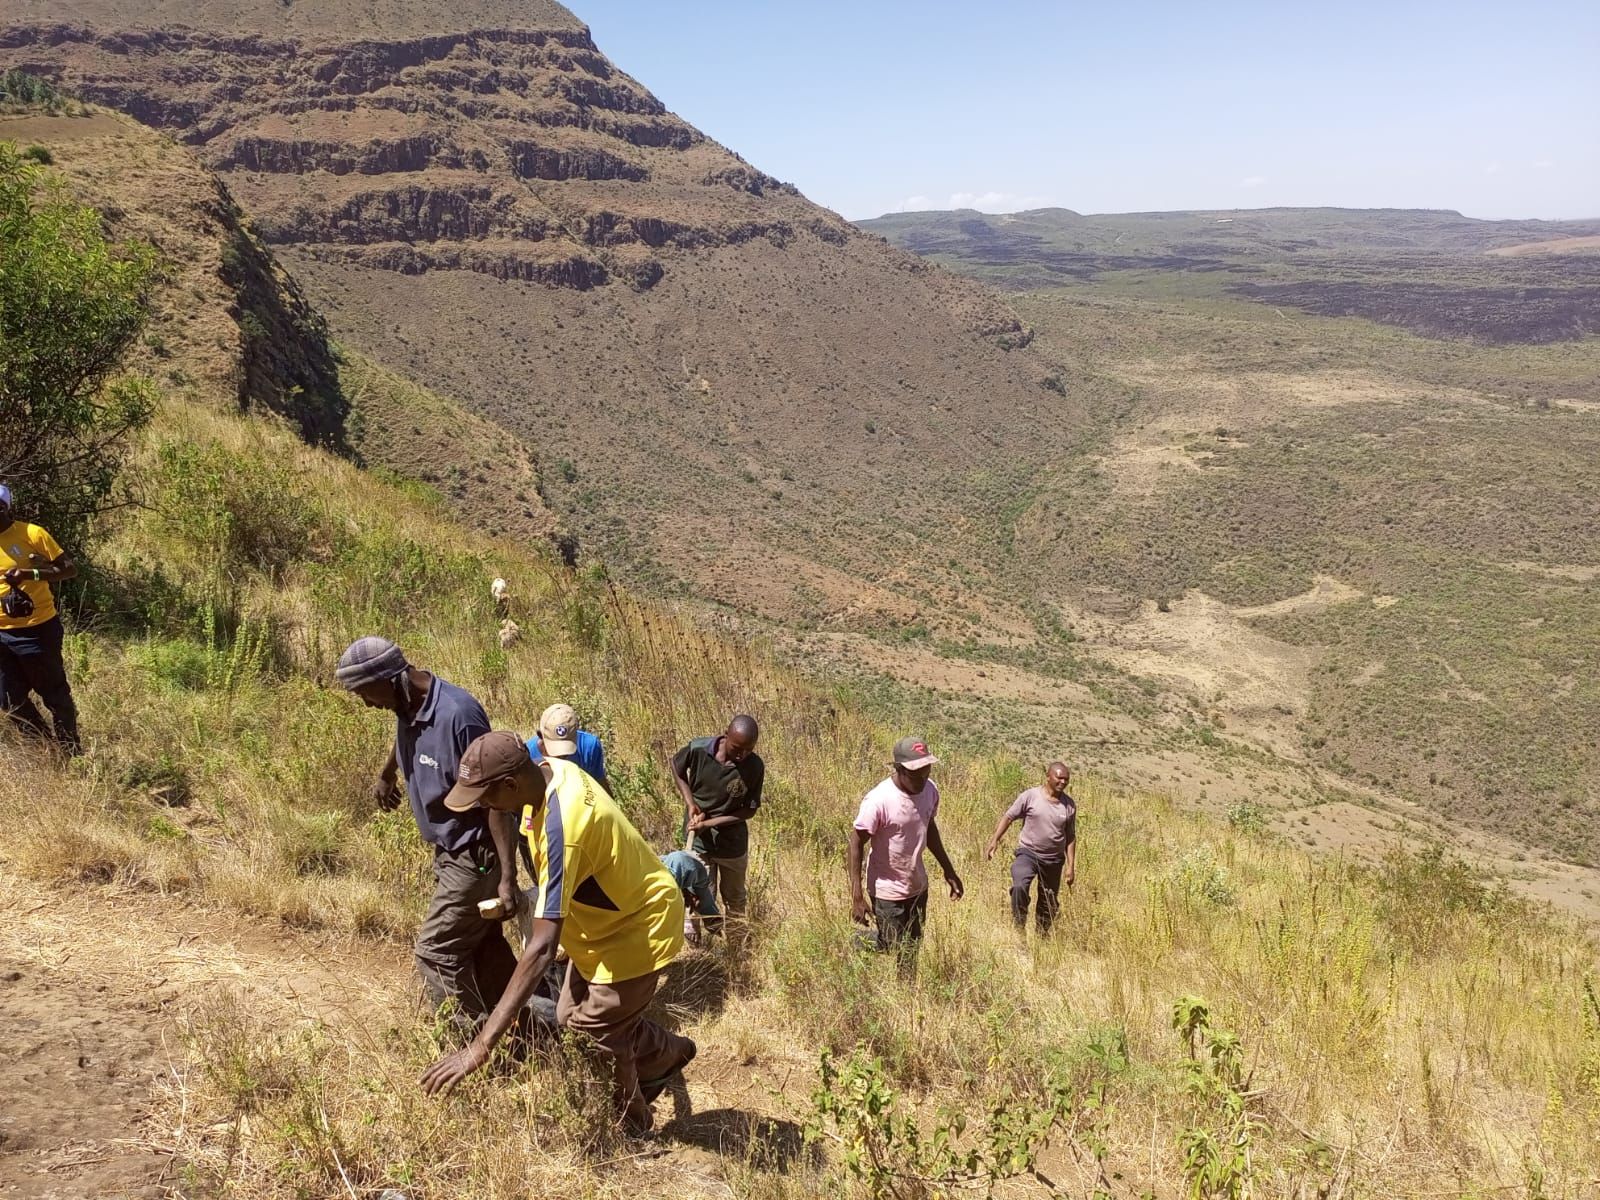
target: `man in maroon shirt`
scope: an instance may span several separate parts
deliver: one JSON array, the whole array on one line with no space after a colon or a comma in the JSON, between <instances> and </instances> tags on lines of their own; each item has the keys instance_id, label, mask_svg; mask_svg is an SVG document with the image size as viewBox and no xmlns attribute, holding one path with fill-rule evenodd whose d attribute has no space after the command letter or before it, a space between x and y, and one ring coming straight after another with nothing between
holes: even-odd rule
<instances>
[{"instance_id":1,"label":"man in maroon shirt","mask_svg":"<svg viewBox=\"0 0 1600 1200\"><path fill-rule=\"evenodd\" d=\"M1039 887L1037 926L1041 935L1049 932L1059 908L1059 890L1063 881L1070 888L1075 880L1075 831L1076 803L1068 793L1071 771L1059 761L1049 765L1043 785L1023 791L1001 818L984 855L991 860L1009 825L1021 819L1023 827L1011 869L1011 905L1013 918L1019 930L1026 927L1032 883L1037 878Z\"/></svg>"}]
</instances>

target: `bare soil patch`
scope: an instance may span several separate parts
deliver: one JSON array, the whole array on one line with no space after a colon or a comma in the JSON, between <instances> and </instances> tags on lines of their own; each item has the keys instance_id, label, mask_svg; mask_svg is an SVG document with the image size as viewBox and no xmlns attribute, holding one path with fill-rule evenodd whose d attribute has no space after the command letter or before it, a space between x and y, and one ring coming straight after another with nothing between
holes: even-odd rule
<instances>
[{"instance_id":1,"label":"bare soil patch","mask_svg":"<svg viewBox=\"0 0 1600 1200\"><path fill-rule=\"evenodd\" d=\"M153 1088L183 1062L177 1019L220 988L238 993L259 1010L329 1016L359 1014L373 990L403 987L404 956L341 939L325 941L149 895L110 888L62 892L26 885L9 870L0 875L0 1034L7 1051L0 1059L0 1196L44 1200L90 1197L151 1198L168 1194L174 1132L152 1126Z\"/></svg>"},{"instance_id":2,"label":"bare soil patch","mask_svg":"<svg viewBox=\"0 0 1600 1200\"><path fill-rule=\"evenodd\" d=\"M1524 257L1537 255L1574 253L1600 250L1600 235L1542 240L1501 247L1488 251L1488 254L1500 257Z\"/></svg>"},{"instance_id":3,"label":"bare soil patch","mask_svg":"<svg viewBox=\"0 0 1600 1200\"><path fill-rule=\"evenodd\" d=\"M1362 598L1365 593L1330 576L1317 575L1313 587L1306 592L1266 604L1234 608L1234 615L1241 618L1280 616L1301 613L1319 612L1334 605Z\"/></svg>"},{"instance_id":4,"label":"bare soil patch","mask_svg":"<svg viewBox=\"0 0 1600 1200\"><path fill-rule=\"evenodd\" d=\"M54 144L96 137L119 136L125 132L126 126L121 120L108 114L96 113L81 117L52 115L0 116L0 140Z\"/></svg>"},{"instance_id":5,"label":"bare soil patch","mask_svg":"<svg viewBox=\"0 0 1600 1200\"><path fill-rule=\"evenodd\" d=\"M1499 564L1509 569L1552 579L1580 583L1589 583L1600 577L1600 565L1578 564L1543 564L1526 561L1515 561Z\"/></svg>"},{"instance_id":6,"label":"bare soil patch","mask_svg":"<svg viewBox=\"0 0 1600 1200\"><path fill-rule=\"evenodd\" d=\"M1100 656L1129 672L1165 682L1226 716L1230 729L1236 726L1267 748L1293 758L1302 753L1294 721L1309 696L1309 671L1318 659L1316 651L1283 643L1251 628L1225 604L1195 590L1170 603L1165 613L1153 602L1144 602L1131 620L1118 622L1084 616L1081 621Z\"/></svg>"}]
</instances>

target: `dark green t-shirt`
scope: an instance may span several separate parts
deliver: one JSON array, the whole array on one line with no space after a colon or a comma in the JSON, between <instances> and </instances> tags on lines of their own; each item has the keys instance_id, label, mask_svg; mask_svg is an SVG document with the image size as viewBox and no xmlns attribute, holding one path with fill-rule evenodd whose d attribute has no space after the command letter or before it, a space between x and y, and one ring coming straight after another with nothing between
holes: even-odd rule
<instances>
[{"instance_id":1,"label":"dark green t-shirt","mask_svg":"<svg viewBox=\"0 0 1600 1200\"><path fill-rule=\"evenodd\" d=\"M719 762L715 756L719 736L693 739L675 755L672 766L675 774L686 779L695 802L706 816L716 816L746 808L759 808L764 780L764 762L753 752L738 764ZM743 857L748 852L748 826L743 820L713 829L696 831L694 849L704 857L729 859Z\"/></svg>"}]
</instances>

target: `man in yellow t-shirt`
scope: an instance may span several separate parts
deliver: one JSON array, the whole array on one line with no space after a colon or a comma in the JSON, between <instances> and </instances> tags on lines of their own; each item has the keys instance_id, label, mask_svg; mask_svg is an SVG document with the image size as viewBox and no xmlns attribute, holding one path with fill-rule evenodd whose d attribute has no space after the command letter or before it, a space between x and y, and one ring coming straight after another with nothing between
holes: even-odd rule
<instances>
[{"instance_id":1,"label":"man in yellow t-shirt","mask_svg":"<svg viewBox=\"0 0 1600 1200\"><path fill-rule=\"evenodd\" d=\"M696 1055L696 1044L643 1017L663 970L682 948L685 910L678 884L606 791L577 765L551 756L535 764L521 739L505 730L479 736L464 752L446 806L457 812L482 806L500 812L520 812L533 863L532 932L500 1003L468 1046L437 1061L422 1078L427 1093L446 1091L485 1063L494 1044L512 1026L561 946L570 958L557 1011L561 1026L589 1036L614 1074L617 1112L630 1132L647 1132L652 1122L650 1104Z\"/></svg>"},{"instance_id":2,"label":"man in yellow t-shirt","mask_svg":"<svg viewBox=\"0 0 1600 1200\"><path fill-rule=\"evenodd\" d=\"M0 698L9 717L26 731L51 736L70 755L81 751L75 706L62 661L63 629L56 608L51 584L73 579L78 568L44 528L14 518L12 491L0 483L0 605ZM48 727L29 694L36 693L51 713L52 725Z\"/></svg>"}]
</instances>

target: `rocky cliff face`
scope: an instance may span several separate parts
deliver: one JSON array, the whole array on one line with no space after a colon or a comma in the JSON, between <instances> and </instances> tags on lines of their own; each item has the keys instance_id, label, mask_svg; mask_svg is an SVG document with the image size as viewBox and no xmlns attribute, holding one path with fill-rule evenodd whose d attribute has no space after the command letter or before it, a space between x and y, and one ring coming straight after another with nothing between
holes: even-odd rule
<instances>
[{"instance_id":1,"label":"rocky cliff face","mask_svg":"<svg viewBox=\"0 0 1600 1200\"><path fill-rule=\"evenodd\" d=\"M689 126L601 54L580 22L554 4L477 0L448 7L408 0L8 0L0 24L0 66L24 68L172 134L215 169L342 340L475 409L568 463L550 486L569 525L642 578L688 581L721 597L777 611L802 580L772 549L860 577L913 555L953 561L932 533L957 525L982 546L983 531L966 519L973 478L1025 471L1072 435L1074 404L1040 387L1049 370L1025 348L1030 334L999 298L867 236ZM726 597L718 559L734 547L753 556L777 591Z\"/></svg>"},{"instance_id":2,"label":"rocky cliff face","mask_svg":"<svg viewBox=\"0 0 1600 1200\"><path fill-rule=\"evenodd\" d=\"M583 289L616 279L646 287L664 275L667 264L634 254L621 261L610 251L620 245L704 247L761 237L778 225L837 240L849 235L842 223L807 206L793 189L750 168L673 116L649 92L610 65L581 28L489 29L386 40L337 41L190 29L147 29L58 21L11 26L0 39L7 63L61 79L85 98L126 112L195 146L209 165L227 178L270 241L301 246L317 257L409 273L432 265ZM498 242L489 252L470 244Z\"/></svg>"}]
</instances>

